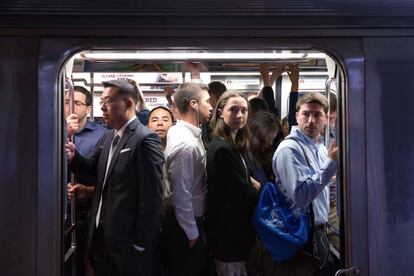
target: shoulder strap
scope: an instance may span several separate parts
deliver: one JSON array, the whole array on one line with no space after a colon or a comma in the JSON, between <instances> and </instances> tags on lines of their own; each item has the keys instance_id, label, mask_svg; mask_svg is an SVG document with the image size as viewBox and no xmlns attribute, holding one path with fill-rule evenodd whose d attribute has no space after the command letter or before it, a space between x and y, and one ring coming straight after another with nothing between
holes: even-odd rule
<instances>
[{"instance_id":1,"label":"shoulder strap","mask_svg":"<svg viewBox=\"0 0 414 276\"><path fill-rule=\"evenodd\" d=\"M304 154L306 162L310 170L310 165L308 156L307 155L305 150L300 142L296 137L291 136L286 138L285 139L285 140L290 139L290 140L294 140L300 147ZM313 207L313 203L311 202L308 206L309 208L311 220L310 222L311 224L311 228L313 228L314 224L314 216Z\"/></svg>"},{"instance_id":2,"label":"shoulder strap","mask_svg":"<svg viewBox=\"0 0 414 276\"><path fill-rule=\"evenodd\" d=\"M309 168L310 168L310 164L309 160L308 155L307 155L305 150L300 142L296 137L290 136L291 137L286 137L285 140L293 140L299 145L303 152L305 157L305 159Z\"/></svg>"}]
</instances>

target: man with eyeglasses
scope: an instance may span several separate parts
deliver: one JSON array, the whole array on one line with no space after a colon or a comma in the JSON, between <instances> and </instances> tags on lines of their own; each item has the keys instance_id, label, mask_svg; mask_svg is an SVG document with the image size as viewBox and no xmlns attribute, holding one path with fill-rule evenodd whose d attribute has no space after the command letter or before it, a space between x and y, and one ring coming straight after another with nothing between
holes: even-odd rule
<instances>
[{"instance_id":1,"label":"man with eyeglasses","mask_svg":"<svg viewBox=\"0 0 414 276\"><path fill-rule=\"evenodd\" d=\"M153 275L154 261L154 251L159 230L159 212L162 196L162 171L164 157L159 136L140 123L135 114L135 108L137 101L137 88L134 83L127 80L113 80L103 82L104 89L101 99L101 109L105 122L115 130L107 132L99 142L90 156L84 157L75 150L75 145L69 142L64 146L70 163L70 169L76 173L88 175L96 175L98 180L92 208L92 220L89 227L88 244L91 250L92 261L96 276L139 275Z\"/></svg>"},{"instance_id":2,"label":"man with eyeglasses","mask_svg":"<svg viewBox=\"0 0 414 276\"><path fill-rule=\"evenodd\" d=\"M101 126L88 119L90 113L92 108L92 97L90 92L85 88L81 86L75 86L73 90L73 98L68 91L65 96L65 111L67 131L68 138L74 135L74 139L77 149L82 155L87 156L92 153L96 145L107 130ZM76 238L77 244L76 265L76 275L81 276L86 275L85 271L90 270L90 265L85 264L85 257L86 243L88 231L88 215L92 205L92 201L97 181L96 177L83 177L75 174L75 180L74 184L68 183L67 189L69 199L76 195ZM71 107L73 99L73 109L71 114Z\"/></svg>"}]
</instances>

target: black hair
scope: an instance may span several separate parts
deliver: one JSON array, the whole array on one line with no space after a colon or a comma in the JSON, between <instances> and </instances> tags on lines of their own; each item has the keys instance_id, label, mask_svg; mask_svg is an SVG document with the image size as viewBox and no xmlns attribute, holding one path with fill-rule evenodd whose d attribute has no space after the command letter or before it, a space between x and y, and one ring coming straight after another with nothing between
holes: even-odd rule
<instances>
[{"instance_id":1,"label":"black hair","mask_svg":"<svg viewBox=\"0 0 414 276\"><path fill-rule=\"evenodd\" d=\"M208 91L210 95L214 95L217 99L225 92L227 91L227 87L220 81L213 81L208 84Z\"/></svg>"},{"instance_id":2,"label":"black hair","mask_svg":"<svg viewBox=\"0 0 414 276\"><path fill-rule=\"evenodd\" d=\"M261 98L257 97L256 97L249 100L250 108L250 114L253 114L262 111L268 112L269 110L269 108L265 100Z\"/></svg>"},{"instance_id":3,"label":"black hair","mask_svg":"<svg viewBox=\"0 0 414 276\"><path fill-rule=\"evenodd\" d=\"M151 115L155 110L160 109L164 110L168 112L171 118L172 122L174 122L174 117L172 112L167 108L163 106L159 106L155 107L149 112L148 117L148 121L149 119L151 116Z\"/></svg>"},{"instance_id":4,"label":"black hair","mask_svg":"<svg viewBox=\"0 0 414 276\"><path fill-rule=\"evenodd\" d=\"M118 88L117 94L127 96L132 98L135 104L135 106L138 102L138 97L139 91L136 82L130 79L113 79L115 80L106 81L102 82L104 88L110 87L114 87Z\"/></svg>"},{"instance_id":5,"label":"black hair","mask_svg":"<svg viewBox=\"0 0 414 276\"><path fill-rule=\"evenodd\" d=\"M85 88L81 86L74 86L73 91L75 92L79 92L85 95L85 102L86 106L91 106L92 104L92 97L90 92Z\"/></svg>"}]
</instances>

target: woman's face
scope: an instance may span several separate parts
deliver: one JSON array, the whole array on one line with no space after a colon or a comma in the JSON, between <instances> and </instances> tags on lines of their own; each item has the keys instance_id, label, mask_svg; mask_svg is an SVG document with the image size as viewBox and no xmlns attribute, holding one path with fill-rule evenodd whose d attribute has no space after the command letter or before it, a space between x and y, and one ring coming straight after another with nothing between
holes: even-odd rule
<instances>
[{"instance_id":1,"label":"woman's face","mask_svg":"<svg viewBox=\"0 0 414 276\"><path fill-rule=\"evenodd\" d=\"M265 138L266 142L265 140L265 145L262 146L272 146L273 144L274 139L275 139L277 134L277 130L275 130L270 132L269 131L268 136L267 134Z\"/></svg>"},{"instance_id":2,"label":"woman's face","mask_svg":"<svg viewBox=\"0 0 414 276\"><path fill-rule=\"evenodd\" d=\"M219 110L219 116L223 119L225 124L230 128L232 133L237 133L237 131L241 129L246 125L248 116L248 103L246 99L239 96L229 98L226 104L223 108Z\"/></svg>"},{"instance_id":3,"label":"woman's face","mask_svg":"<svg viewBox=\"0 0 414 276\"><path fill-rule=\"evenodd\" d=\"M289 135L289 123L287 121L283 121L282 124L283 137L285 137Z\"/></svg>"}]
</instances>

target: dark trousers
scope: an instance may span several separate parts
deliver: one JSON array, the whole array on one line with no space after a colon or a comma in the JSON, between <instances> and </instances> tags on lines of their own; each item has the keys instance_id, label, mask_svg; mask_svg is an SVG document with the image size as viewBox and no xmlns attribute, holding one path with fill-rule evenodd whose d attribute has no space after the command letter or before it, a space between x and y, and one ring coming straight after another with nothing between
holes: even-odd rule
<instances>
[{"instance_id":1,"label":"dark trousers","mask_svg":"<svg viewBox=\"0 0 414 276\"><path fill-rule=\"evenodd\" d=\"M163 270L167 276L192 276L205 275L207 270L207 256L204 239L204 234L202 221L198 219L197 224L200 235L196 243L190 248L189 245L189 241L183 229L179 225L172 210L166 214L165 220L163 224L161 236L161 242Z\"/></svg>"},{"instance_id":2,"label":"dark trousers","mask_svg":"<svg viewBox=\"0 0 414 276\"><path fill-rule=\"evenodd\" d=\"M327 236L325 227L315 227L313 231L313 239L315 242L315 253L314 250L312 240L311 240L305 245L304 249L297 253L292 259L285 261L277 262L275 271L277 271L276 275L289 275L293 276L298 275L298 276L315 275L331 275L327 273L328 263L328 258L330 253L329 240Z\"/></svg>"},{"instance_id":3,"label":"dark trousers","mask_svg":"<svg viewBox=\"0 0 414 276\"><path fill-rule=\"evenodd\" d=\"M88 226L89 222L87 219L87 215L83 213L81 217L81 215L77 216L76 239L77 246L76 261L76 276L84 276L86 275L85 270L85 260L86 248L88 232Z\"/></svg>"},{"instance_id":4,"label":"dark trousers","mask_svg":"<svg viewBox=\"0 0 414 276\"><path fill-rule=\"evenodd\" d=\"M130 249L128 256L121 257L110 254L104 237L104 231L102 225L101 225L95 230L92 247L92 260L95 273L96 276L146 276L153 275L154 259L154 250L150 248L146 248L143 252L138 251L133 248Z\"/></svg>"}]
</instances>

